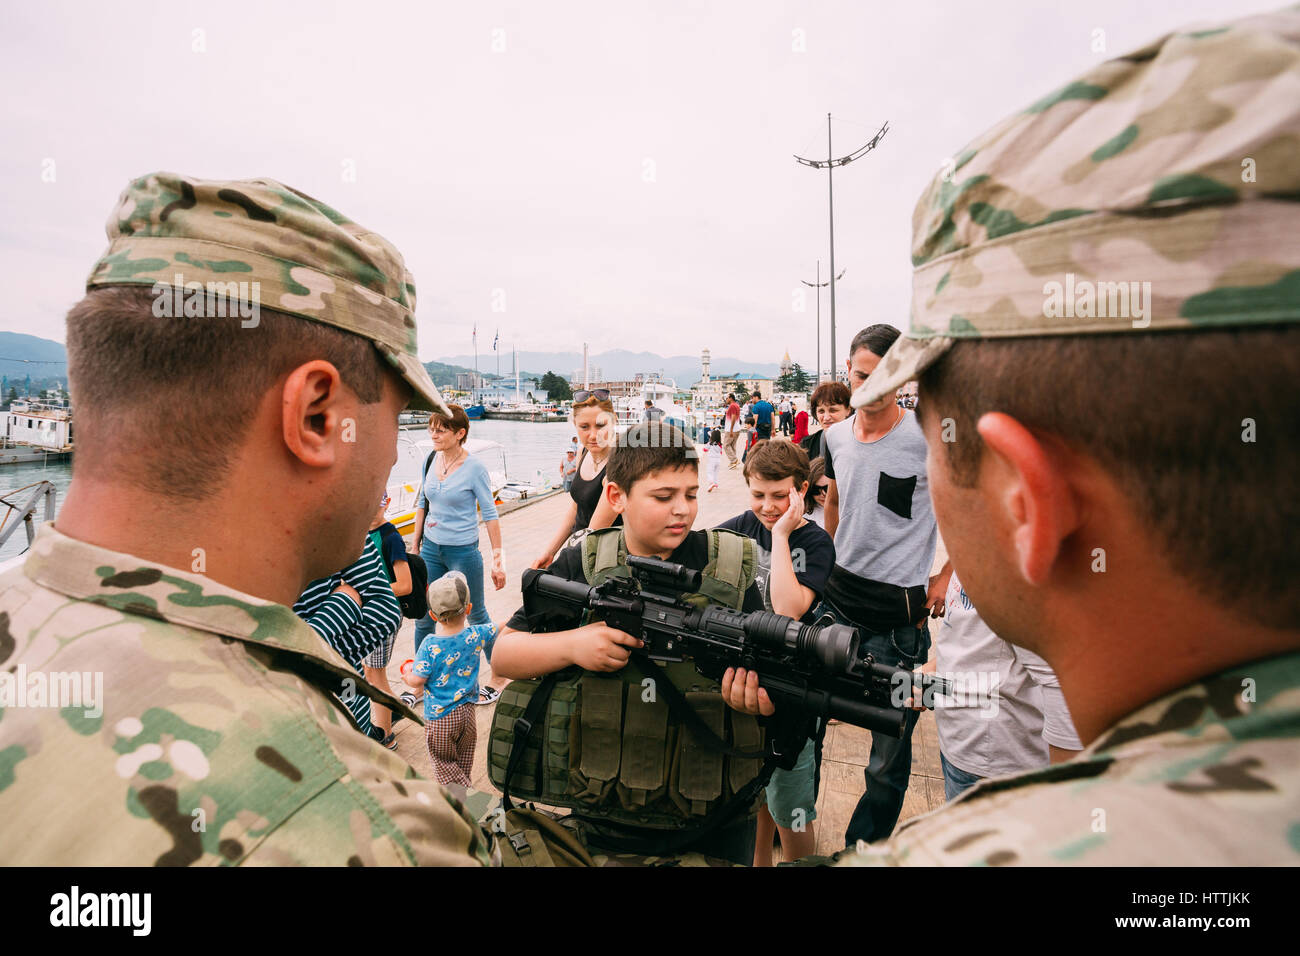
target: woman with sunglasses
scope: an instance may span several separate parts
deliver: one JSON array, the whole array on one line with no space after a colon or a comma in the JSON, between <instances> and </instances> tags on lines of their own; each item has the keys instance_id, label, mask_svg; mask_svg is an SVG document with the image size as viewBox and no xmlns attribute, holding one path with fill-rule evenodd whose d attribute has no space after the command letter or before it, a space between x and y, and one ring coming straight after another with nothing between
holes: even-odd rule
<instances>
[{"instance_id":1,"label":"woman with sunglasses","mask_svg":"<svg viewBox=\"0 0 1300 956\"><path fill-rule=\"evenodd\" d=\"M809 485L810 491L804 503L805 515L809 521L824 529L825 525L825 519L824 508L829 487L829 480L825 473L825 462L822 457L812 460L809 477Z\"/></svg>"},{"instance_id":2,"label":"woman with sunglasses","mask_svg":"<svg viewBox=\"0 0 1300 956\"><path fill-rule=\"evenodd\" d=\"M532 563L531 568L542 569L548 567L555 555L573 536L587 530L596 530L621 523L621 516L616 515L603 494L607 461L613 447L617 417L609 393L606 389L577 390L573 396L573 421L581 451L577 470L569 489L571 501L565 515L543 554Z\"/></svg>"}]
</instances>

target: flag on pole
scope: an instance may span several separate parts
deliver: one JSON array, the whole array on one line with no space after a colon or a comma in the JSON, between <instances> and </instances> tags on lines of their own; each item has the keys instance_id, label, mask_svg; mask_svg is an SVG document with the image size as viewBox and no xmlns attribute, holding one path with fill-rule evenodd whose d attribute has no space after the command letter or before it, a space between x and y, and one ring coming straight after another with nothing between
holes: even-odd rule
<instances>
[{"instance_id":1,"label":"flag on pole","mask_svg":"<svg viewBox=\"0 0 1300 956\"><path fill-rule=\"evenodd\" d=\"M476 344L477 331L476 322L473 327L472 340Z\"/></svg>"},{"instance_id":2,"label":"flag on pole","mask_svg":"<svg viewBox=\"0 0 1300 956\"><path fill-rule=\"evenodd\" d=\"M494 338L493 349L497 351L499 336L499 329L498 329Z\"/></svg>"}]
</instances>

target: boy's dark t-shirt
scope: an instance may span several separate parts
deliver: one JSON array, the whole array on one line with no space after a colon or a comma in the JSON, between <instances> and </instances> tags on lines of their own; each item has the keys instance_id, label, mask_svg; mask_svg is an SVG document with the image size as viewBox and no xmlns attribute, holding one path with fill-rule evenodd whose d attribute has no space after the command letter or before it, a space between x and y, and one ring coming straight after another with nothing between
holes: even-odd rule
<instances>
[{"instance_id":1,"label":"boy's dark t-shirt","mask_svg":"<svg viewBox=\"0 0 1300 956\"><path fill-rule=\"evenodd\" d=\"M386 522L370 532L378 532L382 542L381 552L390 583L395 580L394 569L396 562L407 562L407 554L404 540L395 526L390 522Z\"/></svg>"},{"instance_id":2,"label":"boy's dark t-shirt","mask_svg":"<svg viewBox=\"0 0 1300 956\"><path fill-rule=\"evenodd\" d=\"M695 852L747 865L753 858L755 817L742 812L734 822L726 824L689 846L678 848L678 852ZM600 848L602 835L615 836L625 852L653 855L661 851L664 831L633 831L620 829L609 833L594 821L586 820L585 831L588 844ZM667 560L696 569L703 569L708 559L707 531L690 531L682 543ZM585 581L582 566L582 549L581 545L562 550L546 571L570 581ZM751 584L745 594L742 609L746 613L764 609L763 598L756 585ZM513 630L529 631L531 626L521 606L505 625ZM572 627L574 623L562 624L558 623L553 629ZM581 811L575 811L575 815L581 816Z\"/></svg>"},{"instance_id":3,"label":"boy's dark t-shirt","mask_svg":"<svg viewBox=\"0 0 1300 956\"><path fill-rule=\"evenodd\" d=\"M755 416L757 420L757 427L764 429L769 429L771 425L772 417L774 410L773 406L765 400L761 400L751 405L751 414Z\"/></svg>"},{"instance_id":4,"label":"boy's dark t-shirt","mask_svg":"<svg viewBox=\"0 0 1300 956\"><path fill-rule=\"evenodd\" d=\"M797 581L815 592L814 600L801 620L813 623L812 611L818 604L825 590L826 583L835 563L835 551L832 539L822 528L810 521L790 534L789 542ZM756 576L756 584L760 589L766 610L771 610L770 586L772 534L752 511L746 511L716 526L739 532L755 540L757 546L759 565ZM793 560L801 548L803 552L803 561Z\"/></svg>"},{"instance_id":5,"label":"boy's dark t-shirt","mask_svg":"<svg viewBox=\"0 0 1300 956\"><path fill-rule=\"evenodd\" d=\"M708 562L708 543L706 530L689 531L684 540L667 560L701 571ZM582 545L562 550L548 568L548 572L570 581L585 581L582 565ZM746 592L742 609L746 613L765 609L762 593L755 583ZM530 627L524 608L520 607L505 625L513 630L529 632Z\"/></svg>"}]
</instances>

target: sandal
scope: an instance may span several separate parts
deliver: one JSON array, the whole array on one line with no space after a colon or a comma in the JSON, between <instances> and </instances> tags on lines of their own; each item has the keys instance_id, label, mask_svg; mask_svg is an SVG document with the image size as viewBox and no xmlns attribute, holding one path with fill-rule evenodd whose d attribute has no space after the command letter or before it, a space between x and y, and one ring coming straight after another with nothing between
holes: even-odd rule
<instances>
[{"instance_id":1,"label":"sandal","mask_svg":"<svg viewBox=\"0 0 1300 956\"><path fill-rule=\"evenodd\" d=\"M382 746L391 751L395 751L397 746L396 741L396 734L391 732L380 741L379 741Z\"/></svg>"},{"instance_id":2,"label":"sandal","mask_svg":"<svg viewBox=\"0 0 1300 956\"><path fill-rule=\"evenodd\" d=\"M478 700L475 702L480 705L484 705L489 704L497 700L502 692L498 689L490 686L483 686L480 689Z\"/></svg>"}]
</instances>

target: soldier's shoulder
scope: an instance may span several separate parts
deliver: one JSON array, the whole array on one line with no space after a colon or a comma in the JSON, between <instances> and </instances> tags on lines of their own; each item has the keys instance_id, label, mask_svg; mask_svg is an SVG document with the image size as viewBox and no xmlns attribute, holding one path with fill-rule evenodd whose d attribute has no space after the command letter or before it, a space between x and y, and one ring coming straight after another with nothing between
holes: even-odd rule
<instances>
[{"instance_id":1,"label":"soldier's shoulder","mask_svg":"<svg viewBox=\"0 0 1300 956\"><path fill-rule=\"evenodd\" d=\"M34 580L20 569L0 575L0 689L4 707L0 728L0 857L12 863L106 865L486 863L489 847L478 828L436 783L418 778L408 765L357 731L332 693L341 679L324 651L316 658L297 650L296 619L277 606L237 599L193 580L165 581L146 569L123 571L104 566L102 601L67 594ZM172 614L202 616L228 634L167 618Z\"/></svg>"},{"instance_id":2,"label":"soldier's shoulder","mask_svg":"<svg viewBox=\"0 0 1300 956\"><path fill-rule=\"evenodd\" d=\"M1214 720L1190 719L1196 706L1210 706L1202 683L1165 699L1153 714L1179 724L1165 731L1136 735L1106 751L1090 750L1077 759L1028 774L982 781L949 805L908 822L890 840L847 855L843 862L852 865L1247 865L1300 863L1294 808L1300 797L1300 748L1294 747L1300 728L1296 710L1272 708L1272 717L1252 728Z\"/></svg>"}]
</instances>

